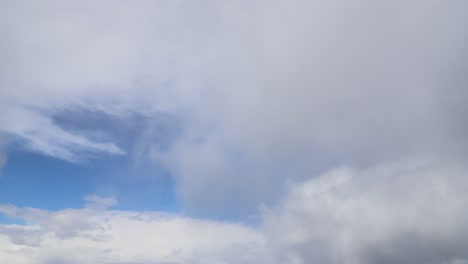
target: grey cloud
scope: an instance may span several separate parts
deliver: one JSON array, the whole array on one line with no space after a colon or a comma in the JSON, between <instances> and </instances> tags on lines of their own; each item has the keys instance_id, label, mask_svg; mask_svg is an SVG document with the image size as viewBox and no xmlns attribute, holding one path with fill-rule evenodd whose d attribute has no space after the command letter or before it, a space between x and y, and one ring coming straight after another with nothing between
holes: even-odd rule
<instances>
[{"instance_id":1,"label":"grey cloud","mask_svg":"<svg viewBox=\"0 0 468 264\"><path fill-rule=\"evenodd\" d=\"M114 197L101 197L94 195L87 195L82 199L86 202L83 208L79 209L66 209L61 211L53 212L46 210L26 207L20 208L13 205L0 205L0 212L9 217L15 219L20 219L26 221L29 227L38 227L33 229L29 228L24 229L19 226L20 230L13 232L14 229L2 229L12 232L6 232L14 242L15 240L22 241L23 237L16 235L16 233L28 235L31 234L35 236L25 236L35 241L40 240L46 233L52 233L60 239L65 239L74 237L91 231L98 232L94 235L87 238L97 240L102 239L99 235L100 226L94 222L94 218L99 217L110 207L114 206L118 203ZM26 238L25 244L28 240Z\"/></svg>"},{"instance_id":2,"label":"grey cloud","mask_svg":"<svg viewBox=\"0 0 468 264\"><path fill-rule=\"evenodd\" d=\"M41 231L36 228L28 228L23 226L17 225L19 226L13 226L9 227L1 226L0 229L0 234L7 235L13 244L30 246L35 247L40 245L41 240Z\"/></svg>"},{"instance_id":3,"label":"grey cloud","mask_svg":"<svg viewBox=\"0 0 468 264\"><path fill-rule=\"evenodd\" d=\"M272 209L285 193L285 184L289 182L306 182L326 171L339 166L348 166L352 177L350 182L316 196L300 192L286 197L271 218L265 220L273 241L278 241L279 253L290 262L335 261L388 262L411 261L455 262L463 259L464 242L453 233L467 234L460 221L466 196L460 188L467 184L462 176L466 170L436 165L427 167L423 172L399 170L398 165L379 168L380 164L412 158L418 159L437 158L462 164L466 162L467 130L467 80L468 58L467 1L402 1L380 2L361 0L351 3L347 1L258 1L221 1L214 3L185 1L111 2L75 2L71 4L44 1L31 6L2 2L1 31L8 41L2 43L3 67L8 70L2 76L1 102L9 102L16 122L0 114L0 130L26 136L35 147L65 156L75 154L69 149L84 148L117 153L116 148L91 140L92 135L75 137L64 130L77 124L66 124L60 117L19 115L23 105L62 111L74 103L109 113L129 110L139 113L163 111L183 121L184 127L163 153L151 149L160 147L160 142L154 139L158 126L148 128L150 136L132 150L143 158L166 164L178 184L177 192L188 215L245 217L256 213L260 203ZM40 117L46 125L44 130L22 124ZM399 242L409 236L416 248L405 250ZM445 241L461 241L458 247ZM63 126L50 126L54 119Z\"/></svg>"},{"instance_id":4,"label":"grey cloud","mask_svg":"<svg viewBox=\"0 0 468 264\"><path fill-rule=\"evenodd\" d=\"M383 164L371 169L356 171L344 168L331 171L319 177L294 186L279 207L265 211L264 228L285 262L306 263L446 263L455 263L462 260L467 261L468 242L466 238L468 231L465 222L468 202L464 190L468 184L466 166L449 162L432 161L416 162L412 161L392 164Z\"/></svg>"},{"instance_id":5,"label":"grey cloud","mask_svg":"<svg viewBox=\"0 0 468 264\"><path fill-rule=\"evenodd\" d=\"M103 209L111 207L117 205L117 200L114 198L104 198L94 195L88 195L84 197L84 201L86 201L85 207L90 208L99 208Z\"/></svg>"},{"instance_id":6,"label":"grey cloud","mask_svg":"<svg viewBox=\"0 0 468 264\"><path fill-rule=\"evenodd\" d=\"M6 206L2 205L0 208L0 212L4 213L10 217L26 220L30 223L38 224L41 228L40 233L42 235L48 232L53 232L58 237L63 239L76 236L79 232L93 230L98 228L90 219L96 212L92 210L88 209L79 210L75 209L68 209L61 212L53 213L43 210L32 208L26 208L22 209L14 206Z\"/></svg>"},{"instance_id":7,"label":"grey cloud","mask_svg":"<svg viewBox=\"0 0 468 264\"><path fill-rule=\"evenodd\" d=\"M416 263L428 263L432 264L449 263L456 263L456 261L468 261L468 254L466 253L468 241L465 237L443 237L425 236L407 231L402 234L394 234L388 241L370 246L365 250L366 252L363 258L365 263L373 263L392 264L401 263L405 264ZM464 230L463 234L466 234L466 230Z\"/></svg>"},{"instance_id":8,"label":"grey cloud","mask_svg":"<svg viewBox=\"0 0 468 264\"><path fill-rule=\"evenodd\" d=\"M161 112L149 113L132 112L126 113L107 113L102 110L76 107L77 108L64 109L52 114L51 118L58 126L67 131L87 135L88 138L95 138L99 140L105 139L110 140L121 146L127 150L131 150L137 146L134 145L143 144L139 141L150 142L155 145L160 144L159 149L163 151L169 148L173 141L176 140L182 128L181 122L177 118L168 113Z\"/></svg>"},{"instance_id":9,"label":"grey cloud","mask_svg":"<svg viewBox=\"0 0 468 264\"><path fill-rule=\"evenodd\" d=\"M6 151L9 142L16 142L28 149L33 151L72 162L81 162L98 154L121 155L125 153L117 146L111 142L91 140L82 135L65 131L53 123L48 116L38 109L33 109L19 105L7 103L2 106L2 111L0 115L0 132L8 136L2 147L2 151Z\"/></svg>"},{"instance_id":10,"label":"grey cloud","mask_svg":"<svg viewBox=\"0 0 468 264\"><path fill-rule=\"evenodd\" d=\"M180 137L184 128L183 120L178 116L162 111L145 112L129 109L119 112L105 112L109 109L98 109L89 105L78 107L72 107L65 109L61 109L51 114L51 118L56 125L67 132L81 135L91 140L99 142L106 141L112 142L125 152L132 170L138 171L138 174L150 175L154 175L156 171L163 171L167 169L164 160L159 160L173 145Z\"/></svg>"},{"instance_id":11,"label":"grey cloud","mask_svg":"<svg viewBox=\"0 0 468 264\"><path fill-rule=\"evenodd\" d=\"M0 178L2 174L2 172L1 174L4 165L5 165L7 161L6 146L7 146L9 141L10 141L9 137L11 137L8 135L0 132Z\"/></svg>"},{"instance_id":12,"label":"grey cloud","mask_svg":"<svg viewBox=\"0 0 468 264\"><path fill-rule=\"evenodd\" d=\"M101 138L99 134L75 134L53 125L54 119L49 114L84 105L86 109L101 109L108 113L124 109L139 115L143 112L156 109L177 114L188 106L207 84L204 80L215 80L220 67L214 61L223 58L222 54L205 43L219 41L218 33L209 33L218 24L211 21L215 18L217 5L212 6L199 2L184 2L146 1L139 4L133 3L100 2L99 7L90 1L75 2L66 4L55 1L45 1L39 4L25 5L19 2L5 2L1 4L1 24L0 31L8 41L3 42L0 51L2 58L2 72L0 98L3 106L0 118L0 130L14 135L13 140L19 138L27 142L26 147L56 157L72 161L103 153L115 154L123 151L107 141L114 138ZM147 133L155 134L162 128L153 128L151 123L149 128L140 128ZM43 121L40 126L31 119L39 119ZM25 109L33 111L25 114Z\"/></svg>"},{"instance_id":13,"label":"grey cloud","mask_svg":"<svg viewBox=\"0 0 468 264\"><path fill-rule=\"evenodd\" d=\"M2 75L2 101L9 103L11 113L0 119L0 129L26 138L30 148L70 160L97 153L120 154L119 141L136 131L121 124L141 127L142 138L129 152L145 164L146 159L166 166L180 184L177 192L189 213L200 215L232 214L241 218L254 213L259 203L274 204L283 194L283 184L289 180L304 180L338 165L346 165L360 168L413 156L451 156L455 159L466 156L466 78L467 62L466 3L462 1L400 1L380 3L362 0L351 5L345 1L261 1L221 1L214 3L183 1L147 1L131 3L101 1L98 5L86 1L67 4L51 1L28 6L17 3L3 3L2 31L7 40L0 51L8 60L2 61L8 71ZM97 119L119 130L114 136L85 127ZM24 114L22 106L44 109L48 115ZM26 125L32 119L48 125ZM84 109L84 119L72 109ZM145 118L156 114L152 121ZM80 131L76 136L71 130Z\"/></svg>"},{"instance_id":14,"label":"grey cloud","mask_svg":"<svg viewBox=\"0 0 468 264\"><path fill-rule=\"evenodd\" d=\"M173 150L174 174L181 179L180 195L190 213L221 214L223 205L241 207L252 214L260 203L273 204L281 196L283 184L289 179L302 180L310 178L338 165L364 168L384 162L418 156L432 156L462 158L468 139L465 132L466 92L466 62L468 37L464 26L466 22L466 3L462 1L401 1L386 3L367 1L350 4L344 1L321 2L317 1L260 1L247 5L226 5L229 28L239 39L236 43L239 54L233 62L239 75L234 89L219 89L212 92L218 102L207 96L196 109L192 129L193 137L179 143Z\"/></svg>"}]
</instances>

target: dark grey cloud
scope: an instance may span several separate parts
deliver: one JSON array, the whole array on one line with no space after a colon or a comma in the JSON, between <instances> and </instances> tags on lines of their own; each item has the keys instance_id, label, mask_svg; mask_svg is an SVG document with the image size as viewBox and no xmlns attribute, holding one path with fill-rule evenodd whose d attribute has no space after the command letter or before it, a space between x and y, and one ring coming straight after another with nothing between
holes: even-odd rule
<instances>
[{"instance_id":1,"label":"dark grey cloud","mask_svg":"<svg viewBox=\"0 0 468 264\"><path fill-rule=\"evenodd\" d=\"M468 259L467 249L468 241L465 236L467 229L456 231L463 233L456 236L438 236L437 234L429 235L422 235L409 230L400 234L394 234L386 241L369 246L364 252L362 258L365 263L394 264L400 263L404 264L417 263L426 263L430 264L451 263L466 263Z\"/></svg>"}]
</instances>

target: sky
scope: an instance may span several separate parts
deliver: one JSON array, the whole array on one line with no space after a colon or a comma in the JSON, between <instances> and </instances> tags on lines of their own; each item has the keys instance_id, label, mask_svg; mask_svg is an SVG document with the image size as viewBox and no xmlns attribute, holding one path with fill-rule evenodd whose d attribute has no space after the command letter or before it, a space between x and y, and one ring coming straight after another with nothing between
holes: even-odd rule
<instances>
[{"instance_id":1,"label":"sky","mask_svg":"<svg viewBox=\"0 0 468 264\"><path fill-rule=\"evenodd\" d=\"M217 1L187 0L20 1L0 0L0 175L0 263L49 264L75 263L122 264L176 263L337 264L468 264L468 147L468 1L459 0L330 1L308 0L221 0Z\"/></svg>"}]
</instances>

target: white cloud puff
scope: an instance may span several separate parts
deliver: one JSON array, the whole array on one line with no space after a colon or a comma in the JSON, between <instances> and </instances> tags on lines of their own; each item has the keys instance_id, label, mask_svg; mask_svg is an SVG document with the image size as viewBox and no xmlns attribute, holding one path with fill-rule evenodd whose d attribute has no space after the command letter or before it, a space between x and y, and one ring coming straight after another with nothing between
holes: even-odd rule
<instances>
[{"instance_id":1,"label":"white cloud puff","mask_svg":"<svg viewBox=\"0 0 468 264\"><path fill-rule=\"evenodd\" d=\"M142 212L116 211L92 206L79 209L69 209L53 212L30 208L20 208L12 206L1 206L0 210L7 215L25 220L30 224L24 225L1 225L0 240L2 247L0 251L0 261L7 263L166 263L255 263L270 258L266 242L258 231L241 224L200 220L157 212Z\"/></svg>"}]
</instances>

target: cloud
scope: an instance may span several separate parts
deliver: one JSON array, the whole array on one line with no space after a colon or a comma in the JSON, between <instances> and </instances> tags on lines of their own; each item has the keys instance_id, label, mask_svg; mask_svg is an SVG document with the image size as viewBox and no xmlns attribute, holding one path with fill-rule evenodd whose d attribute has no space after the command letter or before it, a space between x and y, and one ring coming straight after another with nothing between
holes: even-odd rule
<instances>
[{"instance_id":1,"label":"cloud","mask_svg":"<svg viewBox=\"0 0 468 264\"><path fill-rule=\"evenodd\" d=\"M464 159L467 145L466 106L467 33L465 29L468 6L465 1L397 1L385 3L363 0L350 4L345 1L259 1L218 1L214 3L199 1L148 1L129 3L110 1L65 3L46 1L31 5L6 2L1 5L1 33L7 41L1 45L2 67L1 90L0 129L33 150L71 161L86 159L99 155L127 153L166 166L177 183L177 194L189 215L243 218L255 213L259 204L274 205L285 194L285 182L307 180L339 165L359 169L406 158L446 157ZM141 143L133 149L123 149L108 135L97 139L79 130L68 131L59 125L54 117L77 105L81 108L114 115L122 121L129 112L156 118L154 113L166 113L184 125L164 151L159 150L161 141L144 132Z\"/></svg>"},{"instance_id":2,"label":"cloud","mask_svg":"<svg viewBox=\"0 0 468 264\"><path fill-rule=\"evenodd\" d=\"M171 10L178 7L177 3L172 4L161 1L156 6L148 0L144 5L119 3L114 6L115 2L100 3L96 10L93 2L85 2L64 4L53 1L48 1L32 6L15 3L2 3L1 32L9 41L3 43L0 49L1 56L5 58L2 62L1 86L5 88L0 91L2 109L0 119L0 131L13 135L12 140L22 142L31 150L55 157L71 161L78 161L102 154L119 154L124 152L106 138L98 140L92 139L79 131L66 131L53 122L52 116L69 108L80 106L86 109L97 110L120 115L124 112L146 112L160 109L181 107L171 102L182 100L178 97L190 98L192 93L185 87L185 94L173 91L169 86L179 78L179 71L190 71L194 65L188 65L196 54L188 54L176 43L190 43L171 33L176 30L187 35L192 29L183 27L190 24L192 15L203 19L203 14L192 14L193 7L184 5L182 12L186 12L184 26L177 26L179 18L170 15ZM170 29L166 29L165 24L175 25ZM195 47L193 41L189 47ZM196 79L191 85L197 85ZM200 57L205 52L200 51ZM197 67L203 64L199 61ZM174 70L172 64L177 66Z\"/></svg>"},{"instance_id":3,"label":"cloud","mask_svg":"<svg viewBox=\"0 0 468 264\"><path fill-rule=\"evenodd\" d=\"M414 157L463 157L468 143L466 122L463 114L466 110L466 77L463 73L468 69L465 45L468 39L464 26L466 22L466 3L459 1L400 1L389 3L360 1L351 5L342 0L329 2L317 1L258 1L247 4L227 5L223 15L226 19L226 30L237 36L235 49L224 51L239 54L232 62L239 76L229 80L229 89L223 89L222 84L205 96L196 104L185 136L174 145L170 158L175 176L180 179L179 194L188 211L207 216L234 213L221 208L242 208L236 215L253 214L259 203L274 204L284 193L284 183L290 180L305 180L339 165L357 168L371 167L380 163Z\"/></svg>"},{"instance_id":4,"label":"cloud","mask_svg":"<svg viewBox=\"0 0 468 264\"><path fill-rule=\"evenodd\" d=\"M88 195L84 197L84 201L85 201L88 203L84 206L87 207L106 208L111 207L117 205L117 200L114 198L102 198L98 196L94 195Z\"/></svg>"},{"instance_id":5,"label":"cloud","mask_svg":"<svg viewBox=\"0 0 468 264\"><path fill-rule=\"evenodd\" d=\"M257 263L261 261L270 259L268 249L265 241L259 232L242 224L201 220L157 212L140 212L109 210L92 206L79 209L68 209L52 212L44 210L1 205L0 211L10 216L23 219L30 223L26 225L2 225L0 229L0 243L3 247L0 251L0 260L15 263L82 263L86 262L99 263ZM104 199L92 196L87 199L102 200Z\"/></svg>"},{"instance_id":6,"label":"cloud","mask_svg":"<svg viewBox=\"0 0 468 264\"><path fill-rule=\"evenodd\" d=\"M74 1L70 2L44 1L26 5L19 1L0 2L0 58L0 168L7 158L8 146L14 142L26 149L72 162L82 162L104 155L125 155L141 164L155 163L167 169L177 184L176 192L186 216L149 212L131 212L108 209L117 201L88 195L85 208L56 211L1 205L0 212L27 221L25 225L2 225L0 229L0 263L116 263L120 262L213 263L223 262L244 263L466 263L467 242L465 181L468 143L467 108L468 33L466 29L468 7L466 1L419 0L382 2L359 0L351 4L346 1L269 0L212 2L176 0L172 1ZM258 223L258 229L236 223L196 220L193 216L247 220L253 217Z\"/></svg>"},{"instance_id":7,"label":"cloud","mask_svg":"<svg viewBox=\"0 0 468 264\"><path fill-rule=\"evenodd\" d=\"M292 185L288 194L277 207L264 210L264 229L276 252L281 252L282 260L286 263L431 263L437 264L448 263L463 263L468 261L467 251L468 247L468 229L465 223L468 202L468 198L464 190L468 183L466 166L450 162L413 160L386 164L363 170L355 170L343 167L332 170L320 176L301 183Z\"/></svg>"},{"instance_id":8,"label":"cloud","mask_svg":"<svg viewBox=\"0 0 468 264\"><path fill-rule=\"evenodd\" d=\"M41 113L41 111L34 110L15 105L4 105L2 108L3 112L0 116L1 132L7 136L8 142L15 141L19 143L28 149L33 151L72 162L80 162L84 161L88 158L102 153L107 154L120 155L126 153L115 144L108 142L97 142L89 139L81 135L65 131L52 122L48 116ZM6 142L3 147L6 148Z\"/></svg>"},{"instance_id":9,"label":"cloud","mask_svg":"<svg viewBox=\"0 0 468 264\"><path fill-rule=\"evenodd\" d=\"M0 135L0 176L1 178L1 173L4 165L6 164L7 160L7 156L4 149L5 148L4 144L6 144L2 141L4 141Z\"/></svg>"},{"instance_id":10,"label":"cloud","mask_svg":"<svg viewBox=\"0 0 468 264\"><path fill-rule=\"evenodd\" d=\"M338 167L304 181L290 183L285 197L275 206L261 206L258 226L247 226L239 222L224 222L191 218L183 215L151 211L130 211L112 210L105 207L117 203L114 199L90 195L84 208L50 211L34 208L21 208L10 205L0 205L0 212L8 216L24 220L27 224L6 224L0 226L0 260L17 263L270 263L413 263L460 264L468 262L468 229L465 223L468 201L465 189L468 184L466 176L468 169L464 163L431 159L433 160L406 160L390 163L383 163L373 167L359 170L346 167Z\"/></svg>"}]
</instances>

